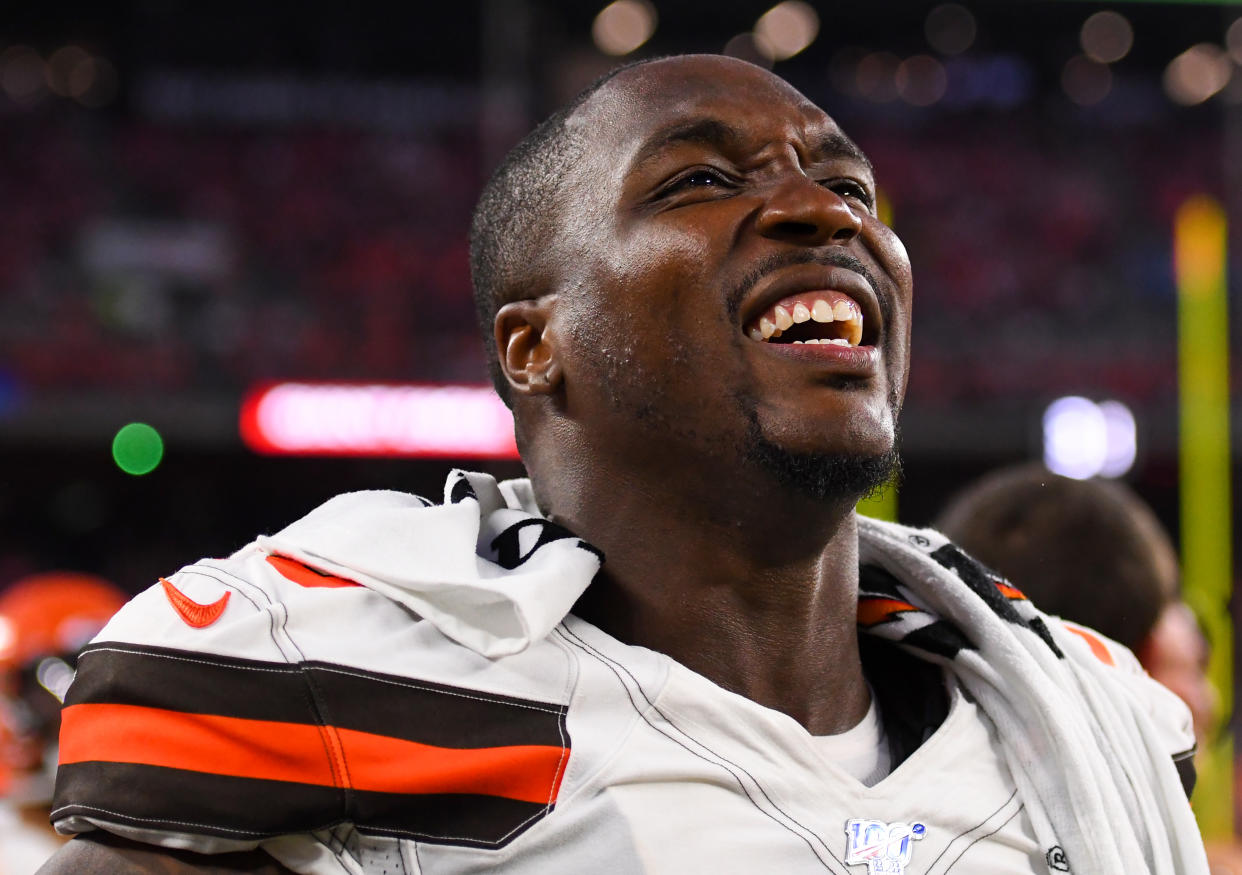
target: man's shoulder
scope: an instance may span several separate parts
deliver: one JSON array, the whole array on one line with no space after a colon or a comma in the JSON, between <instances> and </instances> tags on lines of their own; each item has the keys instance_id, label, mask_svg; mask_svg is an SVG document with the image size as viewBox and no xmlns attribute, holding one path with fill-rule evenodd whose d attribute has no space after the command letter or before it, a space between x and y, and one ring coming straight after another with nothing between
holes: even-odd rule
<instances>
[{"instance_id":1,"label":"man's shoulder","mask_svg":"<svg viewBox=\"0 0 1242 875\"><path fill-rule=\"evenodd\" d=\"M415 550L403 564L395 546L409 531L392 531L394 516L410 529L419 527L418 511L442 509L426 499L405 493L375 492L340 494L277 534L257 538L228 557L201 559L158 581L126 604L84 650L67 706L140 678L150 697L176 697L184 707L229 715L261 689L269 702L276 690L287 687L292 701L327 692L344 696L333 710L362 707L369 698L401 699L395 687L452 694L454 690L481 699L557 702L564 697L565 658L560 649L541 639L501 662L444 633L445 616L452 616L462 595L451 590L424 612L411 604L437 601L428 593L449 564L463 564L460 557L427 556ZM314 533L336 528L334 549L317 550ZM398 579L393 567L404 566L408 579ZM191 690L209 701L188 702ZM389 531L371 526L379 515ZM343 540L359 546L341 550ZM442 615L428 618L437 607Z\"/></svg>"},{"instance_id":2,"label":"man's shoulder","mask_svg":"<svg viewBox=\"0 0 1242 875\"><path fill-rule=\"evenodd\" d=\"M339 530L335 547L351 543L355 549L315 554L316 539L282 533L258 540L225 559L201 560L160 581L128 604L84 651L66 701L54 820L64 833L103 828L128 837L213 853L242 850L292 832L310 832L346 821L389 836L436 839L459 834L472 841L492 843L545 810L560 781L569 743L565 726L572 670L563 648L542 638L503 658L488 657L442 632L453 605L433 623L400 595L396 546L433 506L400 494L343 497L312 525ZM419 598L430 600L447 563L475 570L475 532L469 532L469 564L454 556L419 572ZM518 800L495 792L507 778L523 787ZM465 797L475 797L467 825L458 816ZM462 532L440 525L442 536L465 541ZM474 760L491 764L482 773Z\"/></svg>"}]
</instances>

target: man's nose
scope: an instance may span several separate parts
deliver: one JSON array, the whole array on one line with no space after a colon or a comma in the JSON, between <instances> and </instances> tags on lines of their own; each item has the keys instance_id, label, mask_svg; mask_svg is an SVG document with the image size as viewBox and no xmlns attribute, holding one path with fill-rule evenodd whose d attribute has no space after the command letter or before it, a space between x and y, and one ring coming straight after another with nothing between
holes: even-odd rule
<instances>
[{"instance_id":1,"label":"man's nose","mask_svg":"<svg viewBox=\"0 0 1242 875\"><path fill-rule=\"evenodd\" d=\"M757 218L757 227L762 236L808 245L822 245L829 242L846 243L858 235L862 227L862 221L844 198L807 177L799 175L776 184L763 206Z\"/></svg>"}]
</instances>

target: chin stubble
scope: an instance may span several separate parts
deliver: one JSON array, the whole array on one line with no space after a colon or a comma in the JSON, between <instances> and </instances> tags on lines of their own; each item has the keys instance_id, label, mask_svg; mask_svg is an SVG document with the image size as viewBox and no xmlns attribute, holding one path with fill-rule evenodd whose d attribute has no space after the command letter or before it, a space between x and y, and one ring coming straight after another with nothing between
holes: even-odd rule
<instances>
[{"instance_id":1,"label":"chin stubble","mask_svg":"<svg viewBox=\"0 0 1242 875\"><path fill-rule=\"evenodd\" d=\"M854 502L876 492L901 476L901 460L896 444L885 453L874 455L831 453L803 453L791 451L767 439L757 427L749 431L745 457L777 479L783 486L806 497L826 502Z\"/></svg>"},{"instance_id":2,"label":"chin stubble","mask_svg":"<svg viewBox=\"0 0 1242 875\"><path fill-rule=\"evenodd\" d=\"M900 452L900 396L891 388L888 399L895 430L893 440L888 450L880 454L811 452L795 452L774 442L765 434L754 406L743 401L738 405L747 421L745 444L741 451L745 459L768 473L784 486L806 497L827 502L854 502L877 492L887 485L898 481L902 473Z\"/></svg>"}]
</instances>

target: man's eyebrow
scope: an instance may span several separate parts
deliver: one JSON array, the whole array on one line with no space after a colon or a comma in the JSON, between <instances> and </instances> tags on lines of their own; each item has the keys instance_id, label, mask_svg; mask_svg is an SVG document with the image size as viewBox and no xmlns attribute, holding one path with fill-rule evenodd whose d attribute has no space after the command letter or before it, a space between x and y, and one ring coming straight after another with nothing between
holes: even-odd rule
<instances>
[{"instance_id":1,"label":"man's eyebrow","mask_svg":"<svg viewBox=\"0 0 1242 875\"><path fill-rule=\"evenodd\" d=\"M721 151L731 150L744 140L743 134L736 128L718 119L712 118L701 118L689 120L667 128L659 132L643 146L635 157L634 166L640 165L668 147L680 143L691 143L709 146Z\"/></svg>"},{"instance_id":2,"label":"man's eyebrow","mask_svg":"<svg viewBox=\"0 0 1242 875\"><path fill-rule=\"evenodd\" d=\"M860 148L847 136L839 132L833 132L824 134L816 139L814 143L816 154L823 157L853 160L867 168L868 172L874 174L874 169L870 161Z\"/></svg>"},{"instance_id":3,"label":"man's eyebrow","mask_svg":"<svg viewBox=\"0 0 1242 875\"><path fill-rule=\"evenodd\" d=\"M685 121L660 131L641 148L634 161L634 166L640 165L671 145L686 143L702 144L724 152L736 147L745 140L743 133L734 126L715 118L700 118ZM846 135L837 130L819 136L813 141L814 153L817 157L852 160L864 166L870 173L874 173L873 166L863 151Z\"/></svg>"}]
</instances>

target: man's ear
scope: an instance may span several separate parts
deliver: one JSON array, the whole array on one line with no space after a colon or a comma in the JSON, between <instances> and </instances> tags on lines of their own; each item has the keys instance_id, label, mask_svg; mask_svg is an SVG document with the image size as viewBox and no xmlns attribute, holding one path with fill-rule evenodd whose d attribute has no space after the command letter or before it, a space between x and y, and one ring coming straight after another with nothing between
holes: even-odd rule
<instances>
[{"instance_id":1,"label":"man's ear","mask_svg":"<svg viewBox=\"0 0 1242 875\"><path fill-rule=\"evenodd\" d=\"M538 299L517 301L506 304L498 310L494 323L494 329L500 367L514 393L528 395L549 394L557 390L563 378L563 371L556 347L555 331L549 325L556 299L556 295L547 295Z\"/></svg>"}]
</instances>

